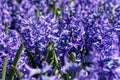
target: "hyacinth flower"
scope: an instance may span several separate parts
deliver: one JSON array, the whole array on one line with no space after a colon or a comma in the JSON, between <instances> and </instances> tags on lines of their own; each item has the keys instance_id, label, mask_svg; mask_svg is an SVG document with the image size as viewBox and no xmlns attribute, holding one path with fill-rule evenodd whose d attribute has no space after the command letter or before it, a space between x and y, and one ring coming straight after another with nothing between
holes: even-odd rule
<instances>
[{"instance_id":1,"label":"hyacinth flower","mask_svg":"<svg viewBox=\"0 0 120 80\"><path fill-rule=\"evenodd\" d=\"M76 12L75 9L77 4L74 3L74 1L67 0L65 1L61 1L61 6L60 4L61 8L61 15L60 22L59 24L61 33L59 41L59 48L58 46L59 54L60 52L62 56L63 56L69 53L74 52L77 54L81 51L84 43L83 38L84 32L85 34L84 30L84 26L83 28L81 21L81 17L80 19L75 13ZM64 53L65 52L67 53Z\"/></svg>"},{"instance_id":2,"label":"hyacinth flower","mask_svg":"<svg viewBox=\"0 0 120 80\"><path fill-rule=\"evenodd\" d=\"M110 72L112 68L111 69L110 65L108 65L110 66L106 65L110 63L106 60L109 60L110 58L110 62L112 59L114 63L115 60L118 60L118 61L115 65L113 62L114 65L112 66L116 67L114 66L118 67L117 63L119 62L119 57L120 57L119 54L119 42L118 37L116 33L113 29L113 28L108 22L108 20L106 20L106 22L102 25L104 26L101 30L100 36L99 40L100 38L100 42L97 43L99 44L93 44L95 45L94 48L99 50L96 50L101 52L97 52L99 53L95 52L98 53L96 54L99 58L97 59L101 59L97 61L101 61L98 63L100 63L99 68L101 64L101 68L103 68L103 70L99 72L102 72L103 74L105 67L104 69L105 66L110 67ZM113 77L111 77L114 76L112 72L111 75L113 75L110 77L109 78L109 79L113 79ZM106 64L104 66L104 59L105 61ZM108 71L109 73L109 68ZM102 64L101 62L102 60ZM107 72L106 70L105 72ZM110 76L110 74L108 75ZM116 78L118 78L117 76ZM105 21L105 18L104 19ZM94 52L94 49L93 50ZM100 71L100 68L99 69Z\"/></svg>"},{"instance_id":3,"label":"hyacinth flower","mask_svg":"<svg viewBox=\"0 0 120 80\"><path fill-rule=\"evenodd\" d=\"M49 14L50 12L54 12L52 13L56 14L56 10L59 9L61 1L59 0L39 0L41 1L37 0L30 0L26 2L30 2L30 4L36 6L36 12L39 12L44 15ZM21 2L22 2L22 1L21 0Z\"/></svg>"},{"instance_id":4,"label":"hyacinth flower","mask_svg":"<svg viewBox=\"0 0 120 80\"><path fill-rule=\"evenodd\" d=\"M57 44L59 33L56 33L59 31L57 27L58 23L57 17L55 16L51 13L47 15L43 16L45 15L39 14L39 16L36 12L37 9L35 5L28 1L25 0L23 1L18 4L14 4L15 8L13 8L13 13L16 13L13 16L12 27L11 25L10 29L16 30L20 35L23 40L25 47L25 49L28 53L30 50L30 53L36 53L31 55L35 56L37 55L37 57L35 59L36 63L39 64L40 64L39 60L40 56L42 60L43 58L46 53L47 47L49 43L49 42L53 41L55 44L56 47L57 45ZM27 15L24 15L25 14ZM53 29L55 30L52 30Z\"/></svg>"},{"instance_id":5,"label":"hyacinth flower","mask_svg":"<svg viewBox=\"0 0 120 80\"><path fill-rule=\"evenodd\" d=\"M31 53L35 53L31 55L36 56L37 56L36 58L35 56L35 60L37 64L40 64L39 59L39 58L37 59L37 57L42 57L41 58L42 60L45 56L43 55L45 55L47 50L47 46L50 44L48 43L52 41L56 44L54 45L57 46L58 37L59 35L58 30L59 32L58 27L58 21L56 16L55 16L51 13L45 16L41 14L40 15L40 16L36 18L36 7L33 5L32 5L29 3L30 6L25 7L24 5L27 5L27 3L22 3L24 4L23 6L21 1L21 5L19 7L18 12L20 13L16 14L16 18L15 19L16 21L14 29L18 31L22 38L26 49L28 51ZM27 14L25 15L22 14ZM31 8L32 7L34 8Z\"/></svg>"},{"instance_id":6,"label":"hyacinth flower","mask_svg":"<svg viewBox=\"0 0 120 80\"><path fill-rule=\"evenodd\" d=\"M14 1L8 0L5 1L1 0L0 3L0 12L1 10L0 17L0 41L1 47L0 52L2 55L0 57L2 64L0 70L2 70L3 61L2 61L6 54L9 55L7 71L7 76L10 72L12 76L13 75L10 70L10 67L15 70L17 75L17 67L24 75L23 79L38 80L44 80L48 79L53 80L81 80L119 80L120 78L119 73L120 75L120 69L119 40L119 29L120 31L119 25L120 21L119 14L119 0L75 0L39 0L18 0ZM21 43L22 45L21 38L25 47L22 54L23 54L19 61L17 66L13 65L13 59L12 57L16 55L16 53L19 49ZM61 14L57 14L59 9ZM27 56L30 56L28 61ZM48 62L44 62L45 59ZM26 64L23 63L28 63Z\"/></svg>"},{"instance_id":7,"label":"hyacinth flower","mask_svg":"<svg viewBox=\"0 0 120 80\"><path fill-rule=\"evenodd\" d=\"M8 60L7 69L7 79L10 71L10 69L13 64L15 56L21 44L22 44L20 36L16 31L12 30L8 30L8 32L6 33L0 29L1 31L0 30L1 34L0 35L1 35L0 39L0 43L1 47L0 48L0 52L1 53L0 56L1 54L0 59L1 66L0 64L0 69L2 69L3 61L5 58L7 54L9 56ZM20 60L18 62L17 68L21 71L25 71L23 70L22 70L23 64L26 62L23 62L27 59L25 55L26 54L22 54Z\"/></svg>"},{"instance_id":8,"label":"hyacinth flower","mask_svg":"<svg viewBox=\"0 0 120 80\"><path fill-rule=\"evenodd\" d=\"M54 27L52 28L57 27L57 20L55 16L51 14L51 13L45 16L41 14L40 17L39 15L37 20L36 17L36 9L37 9L35 5L30 3L30 1L27 1L25 0L21 2L17 7L18 9L16 11L15 17L16 16L14 19L15 23L14 21L15 25L14 23L14 29L15 29L20 33L22 38L24 38L26 41L26 44L28 43L27 41L30 39L27 38L30 37L31 37L31 40L29 44L28 45L31 46L36 46L33 44L38 44L34 42L35 38L36 38L36 42L37 41L39 42L39 40L37 40L38 39L44 35L49 35L48 37L50 37L52 36L48 34L52 34L53 33L49 33L47 32L52 29L49 28ZM46 26L46 29L42 27L42 26ZM56 26L51 26L51 25L55 25ZM46 32L43 31L47 30L46 31ZM10 30L12 27L11 25L11 27ZM57 31L56 28L55 30ZM27 33L28 31L28 35ZM30 31L30 35L29 33ZM28 48L27 46L26 48ZM24 15L25 14L27 15ZM50 20L52 21L49 21ZM48 30L47 29L48 27ZM54 31L53 32L54 34ZM33 36L34 35L36 36ZM28 40L27 40L26 39L28 39Z\"/></svg>"},{"instance_id":9,"label":"hyacinth flower","mask_svg":"<svg viewBox=\"0 0 120 80\"><path fill-rule=\"evenodd\" d=\"M52 69L52 65L48 65L48 63L44 61L42 63L42 68L41 69L37 68L39 69L29 67L26 63L25 66L27 70L29 73L27 76L27 79L34 79L34 77L33 76L37 74L39 75L38 80L40 79L45 80L49 79L52 80L60 80L60 77L59 79L57 75L51 76L53 75L49 76L49 77L44 75L44 74L48 75L46 74L53 74L54 73Z\"/></svg>"},{"instance_id":10,"label":"hyacinth flower","mask_svg":"<svg viewBox=\"0 0 120 80\"><path fill-rule=\"evenodd\" d=\"M80 63L76 63L69 60L68 57L65 56L64 59L64 65L65 66L61 67L62 76L63 75L65 79L75 79L77 76L80 69L81 71L81 66L80 68L81 64Z\"/></svg>"},{"instance_id":11,"label":"hyacinth flower","mask_svg":"<svg viewBox=\"0 0 120 80\"><path fill-rule=\"evenodd\" d=\"M1 21L0 26L1 24L0 28L6 32L9 26L10 28L12 20L11 14L12 12L11 13L12 8L9 6L10 5L6 3L9 1L5 0L7 1L1 0L0 3L0 12L1 10L0 17L1 18L0 21Z\"/></svg>"},{"instance_id":12,"label":"hyacinth flower","mask_svg":"<svg viewBox=\"0 0 120 80\"><path fill-rule=\"evenodd\" d=\"M92 50L92 48L90 46L92 46L93 45L93 48L95 48L96 51L96 48L98 48L98 50L97 50L98 52L101 52L101 53L99 53L99 55L103 56L102 55L106 57L102 59L108 59L108 58L111 58L113 60L116 58L118 59L119 58L119 47L118 47L118 43L119 43L118 38L116 32L114 32L114 27L111 25L110 24L107 18L108 18L105 12L105 14L100 14L96 11L96 7L95 7L95 9L92 7L97 6L95 4L91 4L91 2L89 1L88 2L86 1L85 3L83 3L82 8L83 9L83 13L80 14L84 16L79 18L82 18L81 21L84 21L82 22L84 27L84 30L85 30L85 39L84 40L85 40L85 47L87 51L87 54L91 54L91 50ZM95 55L95 54L93 54L93 53L96 53L96 52L92 52L93 55L90 55L89 57L86 57L89 58L89 57L94 57L93 55ZM101 76L100 75L96 73L96 75L98 75L98 79L101 79ZM98 23L95 21L96 19L101 20ZM101 39L103 39L103 41L105 40L105 42L101 43ZM102 18L103 20L106 20L105 23L104 22L102 22ZM104 77L104 79L109 77L106 75L107 77ZM84 8L85 8L86 12L84 11ZM110 78L109 79L113 79L113 77ZM103 23L99 25L99 23ZM102 24L104 27L102 27ZM114 56L114 57L111 57L111 56ZM112 74L114 76L115 74ZM118 77L115 78L118 79ZM96 13L98 13L98 15ZM109 38L109 40L107 38ZM96 47L94 45L96 45ZM100 46L98 46L99 44ZM109 54L107 55L107 53ZM115 55L114 53L116 53ZM98 54L96 54L97 56ZM100 56L98 56L99 58ZM96 59L97 57L95 57ZM104 72L104 71L101 71ZM99 2L98 3L99 4ZM84 5L86 5L84 6ZM92 8L90 9L90 8ZM93 9L91 10L91 9ZM88 14L90 14L88 15ZM105 43L103 44L103 43ZM112 43L110 44L110 43ZM86 3L86 4L85 4ZM87 6L86 6L87 5ZM98 7L99 8L99 7ZM66 16L65 16L66 17ZM68 20L68 19L67 19ZM70 21L70 20L69 20ZM94 45L93 44L94 44ZM102 47L103 47L103 48ZM102 48L102 49L101 49ZM94 49L93 49L94 50ZM110 51L110 52L109 52ZM86 61L86 60L85 60ZM96 61L96 60L95 60ZM115 65L114 65L115 66ZM103 77L103 76L102 76ZM97 78L96 79L97 79Z\"/></svg>"},{"instance_id":13,"label":"hyacinth flower","mask_svg":"<svg viewBox=\"0 0 120 80\"><path fill-rule=\"evenodd\" d=\"M84 16L83 21L83 23L85 27L85 32L86 32L85 34L87 39L85 40L88 42L87 45L88 46L87 49L90 54L92 53L93 58L94 56L93 62L93 64L95 60L95 65L94 63L95 68L97 65L98 67L99 68L97 73L98 79L119 79L119 76L115 76L114 71L112 72L111 68L107 70L109 71L106 71L107 59L109 64L109 59L114 61L115 60L117 59L119 63L119 47L118 43L119 43L117 34L116 33L114 30L114 27L110 24L107 16L106 13L102 12L103 13L97 13L97 15L95 10L93 14L85 15L87 16L82 15ZM91 10L89 8L90 8L91 4L90 7L88 3L88 5L89 7L86 7L90 10L87 10L87 11ZM101 75L100 76L100 72L103 72L101 73L105 75ZM114 67L119 65L115 64ZM97 60L99 61L100 59L100 62L96 62ZM94 47L93 48L91 47L90 46L90 45ZM101 64L101 68L100 66ZM109 67L108 65L107 67ZM92 52L93 51L95 52ZM107 75L108 74L110 75Z\"/></svg>"},{"instance_id":14,"label":"hyacinth flower","mask_svg":"<svg viewBox=\"0 0 120 80\"><path fill-rule=\"evenodd\" d=\"M19 29L18 32L20 33L22 38L23 38L26 48L30 49L34 51L36 50L37 51L41 54L44 54L44 50L47 46L50 41L52 41L56 43L55 45L55 47L57 43L56 42L58 39L58 37L57 37L59 33L57 33L58 31L57 24L58 26L57 22L56 17L50 14L46 16L42 16L42 15L40 16L38 21L32 18L32 17L27 20L26 19L22 18L20 19L21 23L20 26L17 22L18 25L16 26L20 28ZM23 21L25 20L25 22ZM52 21L49 21L50 20Z\"/></svg>"}]
</instances>

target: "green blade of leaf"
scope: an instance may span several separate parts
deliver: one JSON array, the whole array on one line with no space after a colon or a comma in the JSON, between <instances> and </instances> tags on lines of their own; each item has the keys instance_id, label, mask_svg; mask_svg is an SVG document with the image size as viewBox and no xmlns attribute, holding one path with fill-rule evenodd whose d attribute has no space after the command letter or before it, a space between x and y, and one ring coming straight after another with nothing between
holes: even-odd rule
<instances>
[{"instance_id":1,"label":"green blade of leaf","mask_svg":"<svg viewBox=\"0 0 120 80\"><path fill-rule=\"evenodd\" d=\"M54 44L55 43L51 42L48 47L48 51L45 59L49 64L54 64L54 68L57 68L58 66L58 61L55 50L54 49ZM51 59L51 60L50 61L50 59Z\"/></svg>"},{"instance_id":2,"label":"green blade of leaf","mask_svg":"<svg viewBox=\"0 0 120 80\"><path fill-rule=\"evenodd\" d=\"M14 66L11 66L11 67L18 76L19 78L19 80L22 76L21 72Z\"/></svg>"},{"instance_id":3,"label":"green blade of leaf","mask_svg":"<svg viewBox=\"0 0 120 80\"><path fill-rule=\"evenodd\" d=\"M2 75L2 80L5 80L6 76L6 68L8 60L8 56L7 54L5 61L4 62Z\"/></svg>"},{"instance_id":4,"label":"green blade of leaf","mask_svg":"<svg viewBox=\"0 0 120 80\"><path fill-rule=\"evenodd\" d=\"M8 28L9 24L7 21L5 24L5 28L4 32L7 33Z\"/></svg>"},{"instance_id":5,"label":"green blade of leaf","mask_svg":"<svg viewBox=\"0 0 120 80\"><path fill-rule=\"evenodd\" d=\"M21 0L16 0L16 1L19 5L21 2Z\"/></svg>"},{"instance_id":6,"label":"green blade of leaf","mask_svg":"<svg viewBox=\"0 0 120 80\"><path fill-rule=\"evenodd\" d=\"M70 80L69 74L63 74L62 76L64 79L65 80Z\"/></svg>"},{"instance_id":7,"label":"green blade of leaf","mask_svg":"<svg viewBox=\"0 0 120 80\"><path fill-rule=\"evenodd\" d=\"M54 60L56 68L57 66L58 68L58 61L55 51L53 51Z\"/></svg>"},{"instance_id":8,"label":"green blade of leaf","mask_svg":"<svg viewBox=\"0 0 120 80\"><path fill-rule=\"evenodd\" d=\"M18 50L15 56L15 57L13 65L14 66L16 67L20 57L22 53L22 51L24 47L24 45L22 43ZM9 78L8 76L8 80L13 80L14 78L14 71L11 67Z\"/></svg>"},{"instance_id":9,"label":"green blade of leaf","mask_svg":"<svg viewBox=\"0 0 120 80\"><path fill-rule=\"evenodd\" d=\"M24 47L23 43L19 48L16 54L13 65L16 67L20 57L22 53L22 51Z\"/></svg>"},{"instance_id":10,"label":"green blade of leaf","mask_svg":"<svg viewBox=\"0 0 120 80\"><path fill-rule=\"evenodd\" d=\"M56 15L58 18L59 20L61 17L61 11L59 7L56 11Z\"/></svg>"},{"instance_id":11,"label":"green blade of leaf","mask_svg":"<svg viewBox=\"0 0 120 80\"><path fill-rule=\"evenodd\" d=\"M32 63L33 68L36 68L36 62L35 64L34 59L33 55L28 51L30 50L26 50L27 54L30 59L31 65Z\"/></svg>"},{"instance_id":12,"label":"green blade of leaf","mask_svg":"<svg viewBox=\"0 0 120 80\"><path fill-rule=\"evenodd\" d=\"M74 61L75 63L76 59L73 53L71 51L69 58L73 63Z\"/></svg>"},{"instance_id":13,"label":"green blade of leaf","mask_svg":"<svg viewBox=\"0 0 120 80\"><path fill-rule=\"evenodd\" d=\"M40 10L37 9L36 12L36 17L38 20L38 18L40 14Z\"/></svg>"},{"instance_id":14,"label":"green blade of leaf","mask_svg":"<svg viewBox=\"0 0 120 80\"><path fill-rule=\"evenodd\" d=\"M54 60L53 60L50 62L51 66L54 62Z\"/></svg>"},{"instance_id":15,"label":"green blade of leaf","mask_svg":"<svg viewBox=\"0 0 120 80\"><path fill-rule=\"evenodd\" d=\"M51 43L53 42L49 43L48 49L45 59L49 64L50 62L50 58L54 57L53 56L52 53L53 47L53 43Z\"/></svg>"}]
</instances>

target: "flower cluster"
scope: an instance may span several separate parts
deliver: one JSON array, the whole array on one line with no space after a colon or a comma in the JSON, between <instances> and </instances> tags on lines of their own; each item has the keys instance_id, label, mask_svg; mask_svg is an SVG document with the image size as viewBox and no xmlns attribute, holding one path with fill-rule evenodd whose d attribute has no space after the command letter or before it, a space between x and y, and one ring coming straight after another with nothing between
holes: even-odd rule
<instances>
[{"instance_id":1,"label":"flower cluster","mask_svg":"<svg viewBox=\"0 0 120 80\"><path fill-rule=\"evenodd\" d=\"M13 64L15 56L19 50L20 45L24 43L24 48L22 52L22 55L19 60L17 66L18 67L14 66L18 71L16 72L15 79L20 78L19 69L23 75L20 79L31 80L88 80L120 80L120 50L119 46L120 40L120 0L95 0L97 1L91 0L13 0L15 1L9 0L1 0L0 3L0 59L0 63L2 63L0 66L0 70L2 70L3 62L4 57L9 54L7 70L7 77L11 77L9 70ZM14 72L13 75L14 77Z\"/></svg>"},{"instance_id":2,"label":"flower cluster","mask_svg":"<svg viewBox=\"0 0 120 80\"><path fill-rule=\"evenodd\" d=\"M8 70L7 75L9 75L9 71L11 67L13 64L14 58L21 44L22 44L20 36L16 31L12 30L10 30L6 33L0 29L1 34L0 35L0 61L1 65L0 63L0 69L2 69L3 63L3 61L8 54L9 59L8 57L7 72ZM23 61L27 60L27 56L24 54L22 54L20 60L18 62L17 68L22 71L21 67L23 66L25 62ZM24 53L24 51L21 52ZM1 72L0 75L2 75Z\"/></svg>"}]
</instances>

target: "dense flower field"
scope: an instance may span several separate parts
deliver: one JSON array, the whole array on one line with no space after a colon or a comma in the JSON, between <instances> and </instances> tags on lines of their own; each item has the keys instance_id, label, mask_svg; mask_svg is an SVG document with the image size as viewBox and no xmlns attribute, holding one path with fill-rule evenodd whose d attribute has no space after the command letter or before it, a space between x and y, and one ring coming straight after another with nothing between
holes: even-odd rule
<instances>
[{"instance_id":1,"label":"dense flower field","mask_svg":"<svg viewBox=\"0 0 120 80\"><path fill-rule=\"evenodd\" d=\"M0 80L57 80L120 80L120 0L0 0Z\"/></svg>"}]
</instances>

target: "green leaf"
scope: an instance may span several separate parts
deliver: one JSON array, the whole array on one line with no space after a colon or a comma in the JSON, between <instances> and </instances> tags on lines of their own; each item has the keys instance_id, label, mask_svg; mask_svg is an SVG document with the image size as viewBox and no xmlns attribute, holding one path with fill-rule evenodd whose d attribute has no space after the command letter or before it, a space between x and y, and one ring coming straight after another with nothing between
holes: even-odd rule
<instances>
[{"instance_id":1,"label":"green leaf","mask_svg":"<svg viewBox=\"0 0 120 80\"><path fill-rule=\"evenodd\" d=\"M21 57L22 51L24 47L23 43L19 48L16 54L13 65L16 67L20 57Z\"/></svg>"},{"instance_id":2,"label":"green leaf","mask_svg":"<svg viewBox=\"0 0 120 80\"><path fill-rule=\"evenodd\" d=\"M58 18L59 20L61 17L61 11L58 7L58 9L56 9L56 15Z\"/></svg>"},{"instance_id":3,"label":"green leaf","mask_svg":"<svg viewBox=\"0 0 120 80\"><path fill-rule=\"evenodd\" d=\"M55 1L51 7L50 6L50 11L53 12L54 15L56 12L55 5L56 5Z\"/></svg>"},{"instance_id":4,"label":"green leaf","mask_svg":"<svg viewBox=\"0 0 120 80\"><path fill-rule=\"evenodd\" d=\"M53 58L52 49L53 51L53 43L50 43L48 47L47 56L46 54L45 60L49 63L50 63L50 59Z\"/></svg>"},{"instance_id":5,"label":"green leaf","mask_svg":"<svg viewBox=\"0 0 120 80\"><path fill-rule=\"evenodd\" d=\"M54 46L53 42L51 42L48 47L48 51L45 59L49 64L54 64L54 69L56 67L57 69L58 65L58 61L55 50L54 51Z\"/></svg>"},{"instance_id":6,"label":"green leaf","mask_svg":"<svg viewBox=\"0 0 120 80\"><path fill-rule=\"evenodd\" d=\"M22 76L22 75L20 71L14 66L11 66L11 67L18 76L19 80Z\"/></svg>"},{"instance_id":7,"label":"green leaf","mask_svg":"<svg viewBox=\"0 0 120 80\"><path fill-rule=\"evenodd\" d=\"M6 74L6 68L8 60L8 56L7 54L5 61L4 62L2 75L2 80L5 80Z\"/></svg>"},{"instance_id":8,"label":"green leaf","mask_svg":"<svg viewBox=\"0 0 120 80\"><path fill-rule=\"evenodd\" d=\"M113 16L109 16L108 19L111 24L113 21Z\"/></svg>"},{"instance_id":9,"label":"green leaf","mask_svg":"<svg viewBox=\"0 0 120 80\"><path fill-rule=\"evenodd\" d=\"M54 60L53 59L50 63L51 65L54 64Z\"/></svg>"},{"instance_id":10,"label":"green leaf","mask_svg":"<svg viewBox=\"0 0 120 80\"><path fill-rule=\"evenodd\" d=\"M58 61L55 51L53 51L54 60L56 68L57 66L58 68Z\"/></svg>"},{"instance_id":11,"label":"green leaf","mask_svg":"<svg viewBox=\"0 0 120 80\"><path fill-rule=\"evenodd\" d=\"M50 12L51 12L55 15L56 15L59 20L61 18L60 14L61 16L61 9L60 8L56 8L56 2L54 2L53 5L50 6Z\"/></svg>"},{"instance_id":12,"label":"green leaf","mask_svg":"<svg viewBox=\"0 0 120 80\"><path fill-rule=\"evenodd\" d=\"M22 53L22 51L24 47L24 45L22 43L18 50L15 57L13 64L14 67L16 67L20 57ZM14 78L14 72L13 68L11 68L9 78L8 76L8 80L13 80Z\"/></svg>"},{"instance_id":13,"label":"green leaf","mask_svg":"<svg viewBox=\"0 0 120 80\"><path fill-rule=\"evenodd\" d=\"M21 0L16 0L16 1L19 5L21 2Z\"/></svg>"},{"instance_id":14,"label":"green leaf","mask_svg":"<svg viewBox=\"0 0 120 80\"><path fill-rule=\"evenodd\" d=\"M4 32L7 33L8 28L9 24L7 21L5 24L5 28Z\"/></svg>"},{"instance_id":15,"label":"green leaf","mask_svg":"<svg viewBox=\"0 0 120 80\"><path fill-rule=\"evenodd\" d=\"M33 55L28 51L30 50L26 50L27 54L30 59L31 65L32 63L33 68L36 68L36 62L35 64L34 59Z\"/></svg>"},{"instance_id":16,"label":"green leaf","mask_svg":"<svg viewBox=\"0 0 120 80\"><path fill-rule=\"evenodd\" d=\"M17 3L19 3L19 0L16 0Z\"/></svg>"},{"instance_id":17,"label":"green leaf","mask_svg":"<svg viewBox=\"0 0 120 80\"><path fill-rule=\"evenodd\" d=\"M69 59L73 62L77 61L76 60L76 59L73 53L71 52L69 56Z\"/></svg>"},{"instance_id":18,"label":"green leaf","mask_svg":"<svg viewBox=\"0 0 120 80\"><path fill-rule=\"evenodd\" d=\"M115 14L115 9L116 8L112 7L112 13Z\"/></svg>"},{"instance_id":19,"label":"green leaf","mask_svg":"<svg viewBox=\"0 0 120 80\"><path fill-rule=\"evenodd\" d=\"M69 74L64 74L61 76L65 79L63 80L70 80L70 78Z\"/></svg>"},{"instance_id":20,"label":"green leaf","mask_svg":"<svg viewBox=\"0 0 120 80\"><path fill-rule=\"evenodd\" d=\"M57 57L54 47L54 43L52 42L50 42L48 46L48 49L47 54L45 59L49 64L53 65L53 70L54 70L56 74L60 73L59 63ZM59 76L61 76L60 74Z\"/></svg>"},{"instance_id":21,"label":"green leaf","mask_svg":"<svg viewBox=\"0 0 120 80\"><path fill-rule=\"evenodd\" d=\"M40 10L37 9L36 12L36 17L38 20L38 18L40 14Z\"/></svg>"}]
</instances>

